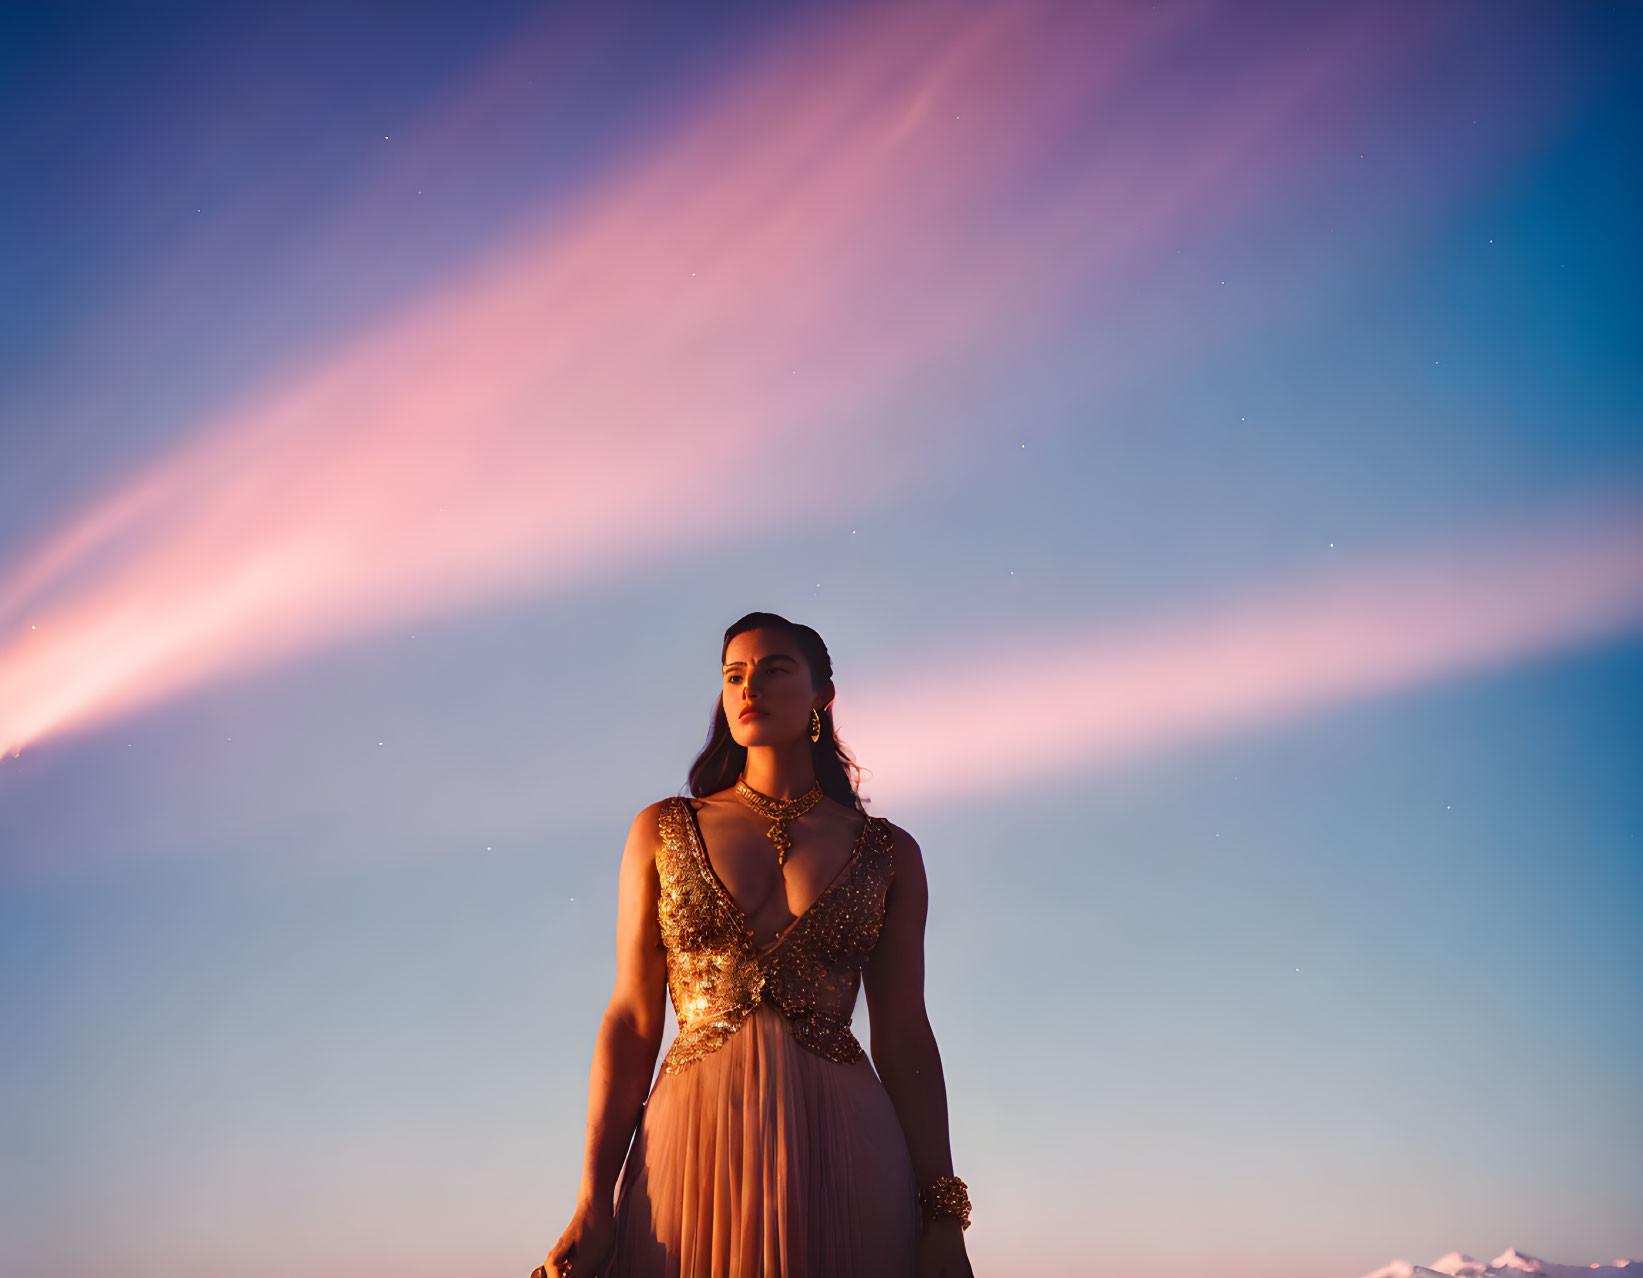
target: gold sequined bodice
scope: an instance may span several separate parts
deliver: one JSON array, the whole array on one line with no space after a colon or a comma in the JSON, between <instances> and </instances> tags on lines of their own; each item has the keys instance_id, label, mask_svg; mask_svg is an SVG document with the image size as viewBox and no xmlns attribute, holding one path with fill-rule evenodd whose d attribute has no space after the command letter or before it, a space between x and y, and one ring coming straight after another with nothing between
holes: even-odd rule
<instances>
[{"instance_id":1,"label":"gold sequined bodice","mask_svg":"<svg viewBox=\"0 0 1643 1278\"><path fill-rule=\"evenodd\" d=\"M848 863L821 896L766 950L755 950L745 916L713 870L689 801L677 796L663 802L659 818L660 845L656 860L660 884L658 919L666 954L669 992L680 1029L664 1060L663 1071L674 1074L721 1046L759 1004L771 1004L786 1017L798 1043L832 1060L848 1063L861 1059L864 1051L849 1029L862 967L877 941L892 875L893 830L883 818L868 817Z\"/></svg>"}]
</instances>

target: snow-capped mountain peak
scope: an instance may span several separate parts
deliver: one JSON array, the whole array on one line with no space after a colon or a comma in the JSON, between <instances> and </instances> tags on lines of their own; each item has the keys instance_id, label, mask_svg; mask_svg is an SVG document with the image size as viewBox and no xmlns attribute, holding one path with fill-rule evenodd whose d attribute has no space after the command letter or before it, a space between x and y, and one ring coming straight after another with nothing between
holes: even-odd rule
<instances>
[{"instance_id":1,"label":"snow-capped mountain peak","mask_svg":"<svg viewBox=\"0 0 1643 1278\"><path fill-rule=\"evenodd\" d=\"M1450 1251L1435 1261L1430 1267L1434 1271L1459 1278L1464 1275L1468 1278L1485 1274L1488 1268L1486 1263L1459 1251Z\"/></svg>"},{"instance_id":2,"label":"snow-capped mountain peak","mask_svg":"<svg viewBox=\"0 0 1643 1278\"><path fill-rule=\"evenodd\" d=\"M1582 1266L1549 1262L1510 1246L1487 1264L1460 1251L1449 1251L1426 1267L1397 1258L1363 1278L1515 1278L1526 1273L1542 1275L1546 1278L1643 1278L1643 1260L1620 1258L1609 1264L1594 1262Z\"/></svg>"},{"instance_id":3,"label":"snow-capped mountain peak","mask_svg":"<svg viewBox=\"0 0 1643 1278\"><path fill-rule=\"evenodd\" d=\"M1540 1258L1528 1255L1519 1251L1514 1247L1510 1246L1490 1263L1492 1268L1514 1270L1524 1272L1543 1273L1547 1272L1547 1265Z\"/></svg>"}]
</instances>

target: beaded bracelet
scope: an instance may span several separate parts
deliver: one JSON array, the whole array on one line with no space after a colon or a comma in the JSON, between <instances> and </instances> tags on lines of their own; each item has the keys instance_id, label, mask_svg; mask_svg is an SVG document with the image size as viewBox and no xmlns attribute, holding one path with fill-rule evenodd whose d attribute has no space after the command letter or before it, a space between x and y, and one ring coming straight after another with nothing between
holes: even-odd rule
<instances>
[{"instance_id":1,"label":"beaded bracelet","mask_svg":"<svg viewBox=\"0 0 1643 1278\"><path fill-rule=\"evenodd\" d=\"M960 1218L962 1230L969 1228L971 1207L965 1182L955 1176L941 1176L919 1191L918 1200L928 1216L932 1218L944 1215L954 1215Z\"/></svg>"}]
</instances>

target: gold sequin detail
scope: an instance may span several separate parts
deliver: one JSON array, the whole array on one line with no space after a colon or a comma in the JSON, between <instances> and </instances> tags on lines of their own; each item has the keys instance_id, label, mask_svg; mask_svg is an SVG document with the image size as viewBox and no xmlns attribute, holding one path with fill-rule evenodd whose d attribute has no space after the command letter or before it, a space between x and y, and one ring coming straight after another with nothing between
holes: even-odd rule
<instances>
[{"instance_id":1,"label":"gold sequin detail","mask_svg":"<svg viewBox=\"0 0 1643 1278\"><path fill-rule=\"evenodd\" d=\"M659 820L660 846L656 860L660 884L658 919L666 955L669 992L680 1029L663 1062L664 1073L677 1073L724 1044L756 1006L766 1002L784 1013L799 1044L833 1061L852 1063L865 1054L849 1028L863 965L877 942L892 874L893 829L883 818L867 817L851 859L830 886L769 950L754 949L742 912L713 873L689 801L677 795L662 804Z\"/></svg>"}]
</instances>

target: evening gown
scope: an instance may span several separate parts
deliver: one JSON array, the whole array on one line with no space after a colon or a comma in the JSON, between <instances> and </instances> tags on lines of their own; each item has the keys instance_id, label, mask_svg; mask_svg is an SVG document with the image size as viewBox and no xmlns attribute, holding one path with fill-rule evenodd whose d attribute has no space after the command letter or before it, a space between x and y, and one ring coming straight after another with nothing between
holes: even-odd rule
<instances>
[{"instance_id":1,"label":"evening gown","mask_svg":"<svg viewBox=\"0 0 1643 1278\"><path fill-rule=\"evenodd\" d=\"M863 964L877 941L891 879L893 831L884 818L868 817L849 860L828 888L770 947L754 949L746 918L712 868L693 807L680 796L661 804L658 919L666 956L668 988L679 1028L650 1094L617 1187L615 1251L600 1278L910 1278L920 1223L914 1174L897 1112L850 1027Z\"/></svg>"}]
</instances>

